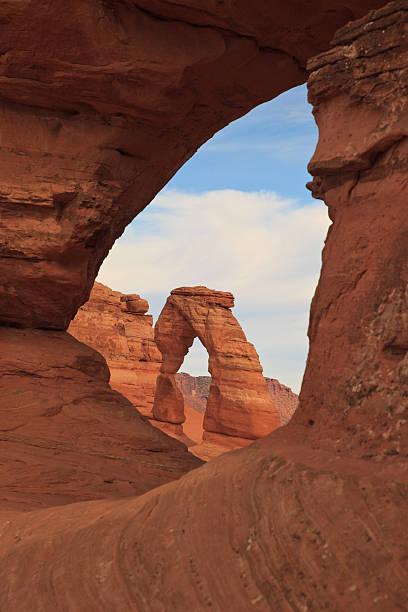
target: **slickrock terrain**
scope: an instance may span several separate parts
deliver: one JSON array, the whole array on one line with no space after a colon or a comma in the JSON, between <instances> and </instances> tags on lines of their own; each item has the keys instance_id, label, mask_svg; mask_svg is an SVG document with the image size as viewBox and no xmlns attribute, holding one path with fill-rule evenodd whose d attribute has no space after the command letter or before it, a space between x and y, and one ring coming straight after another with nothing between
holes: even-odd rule
<instances>
[{"instance_id":1,"label":"slickrock terrain","mask_svg":"<svg viewBox=\"0 0 408 612\"><path fill-rule=\"evenodd\" d=\"M0 80L2 88L0 296L0 380L2 493L0 497L0 608L2 612L175 611L321 610L394 612L408 609L408 580L407 335L408 221L405 212L408 160L408 0L398 0L338 30L331 51L326 51L336 29L384 3L367 0L289 2L210 2L149 0L92 0L56 1L6 0L0 4L1 42ZM333 222L326 241L321 276L311 309L310 350L298 409L289 424L246 448L224 455L172 482L137 495L198 465L181 444L150 426L121 395L109 388L107 367L102 357L64 332L79 306L87 299L100 264L116 237L179 167L214 132L255 105L306 79L305 61L319 53L310 63L309 93L319 128L319 144L310 166L313 194L326 202Z\"/></svg>"},{"instance_id":2,"label":"slickrock terrain","mask_svg":"<svg viewBox=\"0 0 408 612\"><path fill-rule=\"evenodd\" d=\"M155 419L181 427L185 419L183 396L174 378L195 338L199 338L209 355L208 368L212 378L203 424L204 430L204 439L213 442L222 442L224 436L253 440L266 435L281 425L279 414L268 392L258 356L253 345L248 342L239 324L230 309L235 303L231 293L212 290L202 286L173 289L155 325L155 340L162 355L163 361L158 379L153 409Z\"/></svg>"},{"instance_id":3,"label":"slickrock terrain","mask_svg":"<svg viewBox=\"0 0 408 612\"><path fill-rule=\"evenodd\" d=\"M164 435L139 414L128 400L108 387L109 370L103 357L65 332L36 330L19 330L2 327L0 331L0 352L1 356L0 379L0 476L0 509L30 509L84 500L138 495L154 487L177 478L200 464L181 443Z\"/></svg>"},{"instance_id":4,"label":"slickrock terrain","mask_svg":"<svg viewBox=\"0 0 408 612\"><path fill-rule=\"evenodd\" d=\"M244 449L217 458L180 479L132 500L100 501L75 504L5 518L0 527L3 560L0 564L0 608L7 611L64 610L71 612L107 611L144 612L215 610L225 612L312 610L401 612L408 607L406 554L408 539L405 523L408 510L408 486L395 479L392 471L382 473L382 464L366 462L363 466L294 444L289 424L270 440L265 438Z\"/></svg>"},{"instance_id":5,"label":"slickrock terrain","mask_svg":"<svg viewBox=\"0 0 408 612\"><path fill-rule=\"evenodd\" d=\"M201 376L195 377L183 372L175 374L175 379L178 386L183 395L185 408L190 407L200 413L204 414L211 384L211 376ZM299 398L297 394L293 393L291 389L281 383L276 379L265 377L268 390L278 410L280 417L281 425L286 425L292 417L298 405Z\"/></svg>"},{"instance_id":6,"label":"slickrock terrain","mask_svg":"<svg viewBox=\"0 0 408 612\"><path fill-rule=\"evenodd\" d=\"M151 315L146 315L148 303L138 295L124 295L96 282L92 290L89 301L81 307L67 330L80 341L90 346L102 354L106 360L111 373L110 386L125 396L145 416L152 417L152 412L156 382L162 359L154 340L153 320Z\"/></svg>"}]
</instances>

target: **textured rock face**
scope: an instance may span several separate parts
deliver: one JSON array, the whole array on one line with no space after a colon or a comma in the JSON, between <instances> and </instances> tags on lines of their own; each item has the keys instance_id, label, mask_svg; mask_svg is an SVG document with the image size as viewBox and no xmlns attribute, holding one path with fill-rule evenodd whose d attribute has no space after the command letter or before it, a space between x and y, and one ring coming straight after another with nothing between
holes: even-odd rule
<instances>
[{"instance_id":1,"label":"textured rock face","mask_svg":"<svg viewBox=\"0 0 408 612\"><path fill-rule=\"evenodd\" d=\"M113 499L119 497L138 495L154 487L179 477L188 470L198 466L200 462L190 455L181 443L164 435L139 414L130 402L108 386L109 370L103 357L65 332L54 332L0 328L0 353L2 357L0 369L0 441L1 509L29 509L100 498Z\"/></svg>"},{"instance_id":2,"label":"textured rock face","mask_svg":"<svg viewBox=\"0 0 408 612\"><path fill-rule=\"evenodd\" d=\"M208 368L212 378L203 425L206 432L249 439L255 439L269 433L280 426L279 414L268 392L257 353L253 345L247 342L245 335L230 309L235 303L231 293L216 291L201 287L184 287L173 290L164 307L155 326L155 339L163 358L160 374L158 378L153 411L156 420L179 424L185 421L183 396L176 383L174 378L195 338L199 338L209 355Z\"/></svg>"},{"instance_id":3,"label":"textured rock face","mask_svg":"<svg viewBox=\"0 0 408 612\"><path fill-rule=\"evenodd\" d=\"M281 425L286 425L290 421L298 406L299 402L299 398L297 394L293 393L291 389L281 383L277 379L265 378L268 390L279 412L281 423Z\"/></svg>"},{"instance_id":4,"label":"textured rock face","mask_svg":"<svg viewBox=\"0 0 408 612\"><path fill-rule=\"evenodd\" d=\"M215 132L256 105L305 80L305 61L312 55L326 48L334 31L348 20L381 3L377 0L336 0L329 11L323 0L314 0L293 10L284 2L259 1L256 12L243 1L221 5L212 2L204 9L195 1L182 3L111 0L73 0L67 14L65 1L5 1L0 4L0 21L2 25L0 75L1 90L2 144L0 155L0 196L2 241L0 247L0 322L29 327L65 329L79 306L87 300L99 266L117 237L195 150Z\"/></svg>"},{"instance_id":5,"label":"textured rock face","mask_svg":"<svg viewBox=\"0 0 408 612\"><path fill-rule=\"evenodd\" d=\"M198 412L204 414L206 409L207 402L211 384L211 376L201 376L195 377L183 372L175 373L175 379L178 386L183 395L185 406L188 405Z\"/></svg>"},{"instance_id":6,"label":"textured rock face","mask_svg":"<svg viewBox=\"0 0 408 612\"><path fill-rule=\"evenodd\" d=\"M325 199L332 222L324 250L321 279L312 304L309 332L310 350L301 396L302 409L296 413L294 421L305 426L314 421L307 434L313 444L336 446L343 452L366 456L407 457L408 398L408 323L407 300L408 263L408 223L404 214L408 161L408 40L408 4L397 1L369 18L340 30L336 35L334 49L310 61L309 93L320 132L319 144L309 167L315 178L310 186L315 196ZM348 432L345 440L338 431Z\"/></svg>"},{"instance_id":7,"label":"textured rock face","mask_svg":"<svg viewBox=\"0 0 408 612\"><path fill-rule=\"evenodd\" d=\"M175 375L176 382L183 395L185 408L189 406L200 413L204 413L211 385L211 376L202 376L194 377L188 374L182 372ZM293 393L291 389L281 383L276 379L265 377L268 390L279 412L281 424L286 425L292 417L298 405L299 398L297 394Z\"/></svg>"},{"instance_id":8,"label":"textured rock face","mask_svg":"<svg viewBox=\"0 0 408 612\"><path fill-rule=\"evenodd\" d=\"M152 316L144 314L148 311L148 302L137 295L125 295L115 291L99 283L95 283L89 300L77 313L68 330L74 337L98 351L105 357L111 373L110 386L124 395L145 416L151 417L157 377L160 369L161 355L155 344L152 323Z\"/></svg>"},{"instance_id":9,"label":"textured rock face","mask_svg":"<svg viewBox=\"0 0 408 612\"><path fill-rule=\"evenodd\" d=\"M316 454L291 446L294 440L283 438L290 426L278 430L281 441L267 446L268 439L258 441L250 447L216 459L179 480L132 500L98 501L47 509L1 522L0 575L3 587L0 592L0 606L5 612L65 609L80 612L92 610L122 610L127 612L200 611L211 609L230 612L285 610L382 611L405 610L408 605L406 577L408 486L368 462L366 473L355 473L355 466L322 454L316 463Z\"/></svg>"},{"instance_id":10,"label":"textured rock face","mask_svg":"<svg viewBox=\"0 0 408 612\"><path fill-rule=\"evenodd\" d=\"M312 64L311 95L317 110L321 141L312 168L315 195L324 195L334 220L325 251L322 275L313 305L310 330L311 348L299 408L289 425L244 449L220 458L180 479L137 498L106 501L110 494L95 484L95 473L88 467L99 451L83 453L82 393L95 416L87 432L96 430L101 403L106 420L116 413L128 414L117 394L106 400L106 368L95 355L71 358L72 338L62 352L55 339L68 337L55 332L5 329L0 353L5 364L0 403L4 411L3 435L12 436L19 419L42 408L57 389L39 369L43 337L49 370L56 364L59 398L75 394L70 423L55 405L34 420L48 434L48 423L57 423L70 446L47 444L45 435L18 440L12 454L3 461L2 483L19 464L6 493L21 497L17 502L1 495L0 538L1 610L5 612L66 609L78 612L102 609L156 612L217 609L234 612L252 610L407 610L407 459L407 430L404 422L405 306L401 298L406 262L402 189L406 181L405 126L407 30L407 1L398 2L339 33L336 50ZM119 93L109 108L125 106L128 80L110 78L130 66L117 61L108 27L124 29L116 44L120 49L132 20L99 20L95 12L114 8L113 2L60 4L22 1L1 3L4 52L3 105L19 112L15 130L27 119L20 152L36 146L41 153L47 138L35 138L38 112L33 106L18 110L16 102L67 108L77 96L80 115L70 115L74 122L83 121L78 183L104 149L93 146L89 128L99 123L96 109L113 89ZM2 264L1 320L25 325L42 323L49 327L66 321L90 285L97 259L109 240L115 206L105 212L103 198L83 209L83 236L79 235L81 215L69 208L63 232L44 209L39 210L28 184L45 188L33 170L17 183L31 193L26 207L7 199L1 221L9 250ZM382 3L313 2L298 4L260 2L256 12L249 3L208 3L205 15L194 0L178 4L151 0L149 8L162 11L161 28L178 28L180 15L205 24L214 19L232 29L239 22L244 33L262 30L277 62L266 80L255 69L263 56L260 50L252 63L241 63L239 73L269 91L288 76L277 59L278 40L292 58L325 46L334 28L359 11ZM185 152L191 134L209 132L206 114L220 110L208 104L200 85L223 71L222 87L212 89L217 100L248 95L234 85L234 70L226 71L224 63L198 63L179 79L185 90L197 95L196 124L185 122L177 135ZM21 514L4 510L17 506L27 510L47 503L42 489L40 504L37 474L43 478L51 459L70 466L65 450L73 450L85 465L82 487L76 468L65 474L59 502L56 495L48 503L66 503L73 488L92 501ZM154 90L143 108L151 133L161 135L150 147L177 164L164 145L172 123L158 123L168 107L184 109L175 87L166 89L162 105L155 105ZM137 468L127 426L122 456L104 424L93 440L112 447L105 465L134 473ZM4 144L1 182L7 186L18 162ZM160 182L162 164L148 168L140 185ZM137 51L153 55L158 47L154 33ZM386 134L391 123L401 135L393 145L378 136ZM143 96L143 77L152 85L156 71L141 74L135 88ZM127 202L115 218L136 212ZM57 169L67 168L67 156L60 155ZM132 14L134 4L122 2L119 8ZM364 274L354 276L362 261L368 264ZM355 366L361 379L349 387ZM46 491L59 483L52 472ZM351 131L341 114L348 107ZM9 347L30 335L13 353ZM52 85L46 81L52 57ZM194 32L197 49L203 49L198 33ZM95 241L83 246L92 229ZM70 240L76 249L61 253ZM128 130L129 142L140 144ZM76 371L81 380L69 384ZM1 449L12 448L9 438ZM14 425L6 430L11 413ZM58 115L45 109L45 116Z\"/></svg>"},{"instance_id":11,"label":"textured rock face","mask_svg":"<svg viewBox=\"0 0 408 612\"><path fill-rule=\"evenodd\" d=\"M163 425L155 420L152 413L156 384L162 361L162 357L155 342L151 316L146 314L149 303L138 295L125 295L99 283L95 283L89 300L79 311L67 330L77 339L101 353L106 360L111 374L110 387L123 394L144 416L153 419L152 424L160 427L168 434L179 438L188 445L201 442L203 431L203 416L205 412L211 384L211 376L193 377L184 373L175 374L170 391L162 385L160 392L175 399L167 400L166 409L170 412L183 403L186 420L182 428L180 424ZM273 379L266 379L269 391L278 408L282 422L286 423L296 406L297 398L289 389Z\"/></svg>"}]
</instances>

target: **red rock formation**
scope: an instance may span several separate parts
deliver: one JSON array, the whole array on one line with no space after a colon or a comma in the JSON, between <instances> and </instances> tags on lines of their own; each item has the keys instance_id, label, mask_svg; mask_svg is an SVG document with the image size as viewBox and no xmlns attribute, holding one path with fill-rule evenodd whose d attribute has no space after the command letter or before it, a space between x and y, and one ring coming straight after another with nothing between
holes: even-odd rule
<instances>
[{"instance_id":1,"label":"red rock formation","mask_svg":"<svg viewBox=\"0 0 408 612\"><path fill-rule=\"evenodd\" d=\"M408 388L408 321L406 295L408 276L408 226L403 211L406 201L406 177L408 162L407 2L397 2L362 21L337 32L334 49L310 61L309 94L320 133L319 144L309 166L314 178L311 188L315 196L324 198L332 221L324 251L321 279L312 303L309 331L310 351L301 394L302 409L294 417L296 424L306 427L308 440L315 445L334 448L340 453L371 457L407 458Z\"/></svg>"},{"instance_id":2,"label":"red rock formation","mask_svg":"<svg viewBox=\"0 0 408 612\"><path fill-rule=\"evenodd\" d=\"M152 316L144 314L148 311L148 302L137 295L127 295L114 291L100 283L95 283L89 300L77 313L68 330L74 337L98 351L105 357L111 373L110 386L124 395L145 416L152 417L152 410L157 377L162 359L155 343Z\"/></svg>"},{"instance_id":3,"label":"red rock formation","mask_svg":"<svg viewBox=\"0 0 408 612\"><path fill-rule=\"evenodd\" d=\"M64 332L52 332L40 330L19 330L2 327L0 331L0 353L2 357L0 369L0 449L1 509L30 509L85 500L138 495L154 487L172 480L200 464L180 442L166 437L139 414L131 403L108 386L109 370L102 356Z\"/></svg>"},{"instance_id":4,"label":"red rock formation","mask_svg":"<svg viewBox=\"0 0 408 612\"><path fill-rule=\"evenodd\" d=\"M2 141L0 171L3 240L0 249L0 321L26 327L65 329L80 305L86 301L100 265L116 238L199 146L220 129L255 106L306 80L305 61L312 55L326 48L335 30L351 18L382 4L381 0L336 0L328 11L326 0L312 0L292 11L284 0L259 2L255 11L242 0L222 6L213 2L204 8L194 0L183 2L108 0L73 0L66 11L66 1L3 0L0 4L0 21L2 25L0 75L1 91Z\"/></svg>"},{"instance_id":5,"label":"red rock formation","mask_svg":"<svg viewBox=\"0 0 408 612\"><path fill-rule=\"evenodd\" d=\"M230 309L234 304L234 297L229 293L216 291L201 287L184 287L173 290L164 307L155 326L155 339L164 359L158 379L153 411L155 419L180 426L185 421L183 396L176 383L174 377L195 338L199 338L209 354L208 368L212 378L203 425L205 430L204 439L214 440L214 435L229 436L247 439L255 439L265 435L280 426L279 414L269 395L257 354L253 345L247 342L245 335Z\"/></svg>"},{"instance_id":6,"label":"red rock formation","mask_svg":"<svg viewBox=\"0 0 408 612\"><path fill-rule=\"evenodd\" d=\"M322 275L313 305L310 329L311 348L298 410L289 425L243 450L226 455L174 482L137 498L106 502L102 486L96 487L93 460L133 473L142 454L133 450L129 414L118 394L108 389L101 364L66 334L49 331L2 329L2 386L0 397L3 416L2 481L18 466L5 493L18 497L18 505L27 509L60 502L45 497L64 474L61 503L82 486L68 456L87 462L81 495L95 501L22 513L2 511L0 526L1 612L116 609L127 610L261 609L407 610L407 459L405 331L406 233L403 210L406 176L407 0L394 3L340 32L335 49L312 64L311 93L320 127L320 145L312 165L314 194L324 195L334 220L325 251ZM0 7L2 30L1 78L3 123L0 174L2 217L0 317L2 323L46 328L65 327L89 291L99 264L123 226L209 134L253 105L302 80L304 59L325 48L335 28L383 2L354 0L299 3L259 2L209 3L204 12L200 2L137 1L143 12L133 2L76 0L71 3L4 0ZM61 444L47 443L48 423L60 427ZM27 416L24 437L18 438L6 422L12 417L16 426ZM103 415L110 423L98 426L101 399ZM41 436L32 435L30 420L41 429ZM10 508L10 501L2 494L1 509Z\"/></svg>"},{"instance_id":7,"label":"red rock formation","mask_svg":"<svg viewBox=\"0 0 408 612\"><path fill-rule=\"evenodd\" d=\"M196 377L184 372L180 372L175 374L176 383L183 395L185 408L188 405L194 410L202 414L206 413L205 412L209 393L211 384L211 376L198 376Z\"/></svg>"},{"instance_id":8,"label":"red rock formation","mask_svg":"<svg viewBox=\"0 0 408 612\"><path fill-rule=\"evenodd\" d=\"M289 424L274 434L272 445L266 437L245 449L222 456L176 481L132 500L98 501L53 508L5 518L1 523L0 574L0 609L5 612L64 609L85 612L92 610L120 610L125 612L198 611L211 609L226 612L301 610L403 611L408 607L406 575L408 484L400 482L391 471L383 473L383 463L366 462L362 472L354 462L321 453L316 462L316 451L294 446Z\"/></svg>"},{"instance_id":9,"label":"red rock formation","mask_svg":"<svg viewBox=\"0 0 408 612\"><path fill-rule=\"evenodd\" d=\"M148 309L148 302L137 295L125 295L99 283L95 283L89 301L80 308L75 318L71 323L68 330L76 339L101 353L106 360L111 373L110 386L125 396L145 416L151 419L157 378L162 360L162 356L155 343L151 316L145 314ZM190 446L201 442L203 433L203 419L211 384L211 377L193 377L184 373L177 373L174 378L183 397L177 396L183 402L186 421L183 426L163 425L153 419L152 424L161 428L170 435L179 439ZM273 391L280 414L286 415L285 409L291 414L292 407L289 389L275 381L272 385ZM206 458L225 452L225 444L220 448L213 448L205 454ZM266 379L269 388L271 379ZM288 399L283 401L283 392Z\"/></svg>"},{"instance_id":10,"label":"red rock formation","mask_svg":"<svg viewBox=\"0 0 408 612\"><path fill-rule=\"evenodd\" d=\"M279 412L282 427L290 421L298 406L299 400L298 395L292 392L292 390L288 387L279 382L279 380L270 378L265 378L268 390Z\"/></svg>"},{"instance_id":11,"label":"red rock formation","mask_svg":"<svg viewBox=\"0 0 408 612\"><path fill-rule=\"evenodd\" d=\"M187 406L201 413L205 412L208 397L211 384L211 376L202 376L194 377L186 373L181 372L175 375L175 379L178 386L183 395L185 410ZM280 414L281 425L286 425L292 417L298 405L298 396L292 390L275 379L265 377L268 390Z\"/></svg>"}]
</instances>

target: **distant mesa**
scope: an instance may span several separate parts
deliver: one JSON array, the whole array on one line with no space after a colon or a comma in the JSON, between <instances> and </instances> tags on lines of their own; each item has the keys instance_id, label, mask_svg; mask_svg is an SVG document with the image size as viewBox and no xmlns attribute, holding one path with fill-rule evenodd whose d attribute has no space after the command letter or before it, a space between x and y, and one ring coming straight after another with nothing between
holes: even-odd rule
<instances>
[{"instance_id":1,"label":"distant mesa","mask_svg":"<svg viewBox=\"0 0 408 612\"><path fill-rule=\"evenodd\" d=\"M231 448L243 446L288 422L297 407L298 397L291 390L274 379L264 378L255 348L246 339L243 331L230 309L235 304L232 293L211 290L205 287L182 287L172 291L154 329L152 316L147 314L149 303L137 294L123 294L99 283L95 283L89 301L79 310L68 331L82 342L97 350L106 358L111 374L110 385L129 399L138 411L166 433L184 442L191 450L205 459ZM209 353L209 368L213 375L194 377L186 373L177 373L195 337L199 338Z\"/></svg>"},{"instance_id":2,"label":"distant mesa","mask_svg":"<svg viewBox=\"0 0 408 612\"><path fill-rule=\"evenodd\" d=\"M204 414L211 384L211 376L198 376L194 377L187 373L180 372L175 375L176 382L184 398L185 408L188 407L200 413ZM293 392L289 387L281 383L276 379L265 377L268 390L272 398L278 409L282 426L288 424L297 408L299 400L298 395Z\"/></svg>"}]
</instances>

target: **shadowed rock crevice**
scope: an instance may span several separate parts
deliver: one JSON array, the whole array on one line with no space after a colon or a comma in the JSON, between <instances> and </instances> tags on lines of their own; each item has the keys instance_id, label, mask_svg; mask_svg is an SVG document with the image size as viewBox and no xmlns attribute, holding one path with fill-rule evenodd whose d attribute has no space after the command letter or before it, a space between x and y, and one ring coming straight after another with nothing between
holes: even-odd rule
<instances>
[{"instance_id":1,"label":"shadowed rock crevice","mask_svg":"<svg viewBox=\"0 0 408 612\"><path fill-rule=\"evenodd\" d=\"M107 361L111 375L110 386L125 396L143 416L151 418L157 376L159 372L162 358L154 340L153 317L147 313L149 307L148 302L137 294L123 294L97 282L94 286L89 300L79 311L67 330L81 342L90 346L101 353Z\"/></svg>"}]
</instances>

